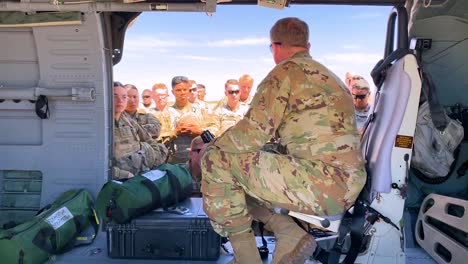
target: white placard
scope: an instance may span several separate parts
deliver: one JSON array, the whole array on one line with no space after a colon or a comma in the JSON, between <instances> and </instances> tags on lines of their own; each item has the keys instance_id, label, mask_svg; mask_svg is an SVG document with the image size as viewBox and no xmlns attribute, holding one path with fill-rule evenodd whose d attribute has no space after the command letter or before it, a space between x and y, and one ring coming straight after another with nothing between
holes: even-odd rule
<instances>
[{"instance_id":1,"label":"white placard","mask_svg":"<svg viewBox=\"0 0 468 264\"><path fill-rule=\"evenodd\" d=\"M62 207L54 213L48 217L47 218L46 220L53 228L55 230L59 229L61 226L71 219L73 219L73 216L67 207Z\"/></svg>"},{"instance_id":2,"label":"white placard","mask_svg":"<svg viewBox=\"0 0 468 264\"><path fill-rule=\"evenodd\" d=\"M161 178L166 175L166 171L156 170L151 170L143 174L141 175L151 181L155 181Z\"/></svg>"}]
</instances>

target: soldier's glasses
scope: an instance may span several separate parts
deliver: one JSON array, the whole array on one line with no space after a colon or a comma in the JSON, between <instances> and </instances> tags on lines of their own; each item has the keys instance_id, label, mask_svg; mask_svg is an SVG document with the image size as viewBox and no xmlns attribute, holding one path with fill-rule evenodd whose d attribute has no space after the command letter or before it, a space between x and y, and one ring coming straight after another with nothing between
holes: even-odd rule
<instances>
[{"instance_id":1,"label":"soldier's glasses","mask_svg":"<svg viewBox=\"0 0 468 264\"><path fill-rule=\"evenodd\" d=\"M283 44L280 42L272 42L269 46L271 52L273 52L272 48L273 44L279 45Z\"/></svg>"},{"instance_id":2,"label":"soldier's glasses","mask_svg":"<svg viewBox=\"0 0 468 264\"><path fill-rule=\"evenodd\" d=\"M191 151L193 152L200 153L201 149L192 149Z\"/></svg>"},{"instance_id":3,"label":"soldier's glasses","mask_svg":"<svg viewBox=\"0 0 468 264\"><path fill-rule=\"evenodd\" d=\"M190 91L188 92L197 92L197 88L192 88L188 90Z\"/></svg>"},{"instance_id":4,"label":"soldier's glasses","mask_svg":"<svg viewBox=\"0 0 468 264\"><path fill-rule=\"evenodd\" d=\"M141 96L144 98L150 98L152 96L144 95L146 96Z\"/></svg>"},{"instance_id":5,"label":"soldier's glasses","mask_svg":"<svg viewBox=\"0 0 468 264\"><path fill-rule=\"evenodd\" d=\"M353 98L356 100L360 99L361 100L365 99L367 96L367 94L360 95L356 94L353 94Z\"/></svg>"},{"instance_id":6,"label":"soldier's glasses","mask_svg":"<svg viewBox=\"0 0 468 264\"><path fill-rule=\"evenodd\" d=\"M240 92L240 90L234 90L230 91L227 91L229 95L230 93L231 95L234 94L239 94Z\"/></svg>"}]
</instances>

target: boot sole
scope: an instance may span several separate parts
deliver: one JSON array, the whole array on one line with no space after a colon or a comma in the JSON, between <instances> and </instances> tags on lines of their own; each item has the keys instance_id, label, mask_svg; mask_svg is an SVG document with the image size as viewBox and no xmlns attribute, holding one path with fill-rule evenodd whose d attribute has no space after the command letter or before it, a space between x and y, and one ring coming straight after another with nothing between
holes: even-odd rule
<instances>
[{"instance_id":1,"label":"boot sole","mask_svg":"<svg viewBox=\"0 0 468 264\"><path fill-rule=\"evenodd\" d=\"M316 246L316 242L312 235L306 234L301 239L296 246L290 253L286 254L279 260L278 264L304 264L307 259L311 256L312 256L315 250Z\"/></svg>"}]
</instances>

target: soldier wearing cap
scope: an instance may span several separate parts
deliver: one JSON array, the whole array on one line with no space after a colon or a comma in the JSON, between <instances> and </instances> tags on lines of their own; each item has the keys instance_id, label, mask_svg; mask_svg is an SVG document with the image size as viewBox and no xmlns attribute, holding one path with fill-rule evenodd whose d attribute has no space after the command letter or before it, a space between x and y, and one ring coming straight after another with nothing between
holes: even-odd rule
<instances>
[{"instance_id":1,"label":"soldier wearing cap","mask_svg":"<svg viewBox=\"0 0 468 264\"><path fill-rule=\"evenodd\" d=\"M139 103L139 93L137 87L131 84L125 85L127 93L127 106L125 110L128 116L137 122L141 126L150 134L153 139L157 139L159 137L161 129L161 124L157 118L154 115L146 113L143 109L138 109Z\"/></svg>"},{"instance_id":2,"label":"soldier wearing cap","mask_svg":"<svg viewBox=\"0 0 468 264\"><path fill-rule=\"evenodd\" d=\"M306 23L296 18L286 18L277 21L270 31L271 48L276 66L259 85L248 111L242 119L207 146L202 157L202 189L205 210L217 232L223 236L228 236L234 251L235 263L262 263L251 228L252 217L264 223L266 228L273 231L277 240L272 263L302 263L313 254L316 247L314 238L298 226L291 217L274 213L272 209L276 207L307 214L322 215L339 215L353 205L366 181L366 173L359 149L359 134L356 128L353 103L350 92L338 78L324 66L313 60L309 54L309 31ZM262 151L262 146L277 135L287 155Z\"/></svg>"},{"instance_id":3,"label":"soldier wearing cap","mask_svg":"<svg viewBox=\"0 0 468 264\"><path fill-rule=\"evenodd\" d=\"M189 149L191 141L194 137L198 136L205 130L209 130L215 134L217 130L216 125L210 116L204 115L202 109L190 103L188 99L189 97L189 88L190 86L188 78L184 76L177 76L172 79L172 92L175 97L175 105L169 106L168 110L170 114L171 121L170 123L172 132L170 136L169 147L172 153L171 154L170 163L183 163L187 161L189 157Z\"/></svg>"},{"instance_id":4,"label":"soldier wearing cap","mask_svg":"<svg viewBox=\"0 0 468 264\"><path fill-rule=\"evenodd\" d=\"M248 106L240 103L240 90L238 85L238 81L234 79L229 79L225 84L225 95L227 99L225 104L219 108L215 111L214 115L218 123L219 128L218 133L219 135L229 128L236 124L244 115L248 109Z\"/></svg>"},{"instance_id":5,"label":"soldier wearing cap","mask_svg":"<svg viewBox=\"0 0 468 264\"><path fill-rule=\"evenodd\" d=\"M358 129L360 133L361 133L366 123L371 109L371 105L369 104L370 90L368 82L363 78L359 76L360 78L353 81L351 87L351 91L354 101L355 111L355 115Z\"/></svg>"},{"instance_id":6,"label":"soldier wearing cap","mask_svg":"<svg viewBox=\"0 0 468 264\"><path fill-rule=\"evenodd\" d=\"M167 157L167 149L163 144L159 144L151 138L150 134L135 121L128 117L125 111L127 104L127 92L121 83L114 82L114 145L113 168L113 177L119 179L130 178L135 175L154 168L165 162Z\"/></svg>"}]
</instances>

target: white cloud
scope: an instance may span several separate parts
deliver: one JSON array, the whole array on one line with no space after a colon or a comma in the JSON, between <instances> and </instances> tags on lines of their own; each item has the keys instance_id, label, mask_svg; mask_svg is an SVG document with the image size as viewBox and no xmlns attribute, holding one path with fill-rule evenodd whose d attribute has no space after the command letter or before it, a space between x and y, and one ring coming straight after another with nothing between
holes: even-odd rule
<instances>
[{"instance_id":1,"label":"white cloud","mask_svg":"<svg viewBox=\"0 0 468 264\"><path fill-rule=\"evenodd\" d=\"M241 38L228 39L205 41L197 41L185 39L180 38L175 36L171 37L138 36L127 40L125 43L125 47L130 50L153 49L157 49L173 47L195 47L193 46L202 47L224 47L245 46L249 46L266 45L270 42L268 38L257 38L253 37Z\"/></svg>"},{"instance_id":2,"label":"white cloud","mask_svg":"<svg viewBox=\"0 0 468 264\"><path fill-rule=\"evenodd\" d=\"M149 49L156 49L172 47L182 47L190 45L190 42L188 42L184 40L166 40L155 37L151 37L141 36L142 37L137 37L126 40L125 44L125 48L133 50Z\"/></svg>"},{"instance_id":3,"label":"white cloud","mask_svg":"<svg viewBox=\"0 0 468 264\"><path fill-rule=\"evenodd\" d=\"M201 45L205 45L211 47L223 47L244 46L266 45L270 42L268 38L243 38L241 39L227 39L223 40L211 41L205 43L201 43Z\"/></svg>"},{"instance_id":4,"label":"white cloud","mask_svg":"<svg viewBox=\"0 0 468 264\"><path fill-rule=\"evenodd\" d=\"M366 13L359 13L351 16L351 18L356 19L367 19L379 17L384 16L384 14L375 12L370 12Z\"/></svg>"},{"instance_id":5,"label":"white cloud","mask_svg":"<svg viewBox=\"0 0 468 264\"><path fill-rule=\"evenodd\" d=\"M357 45L345 45L344 44L343 49L354 50L356 50L361 48L361 46Z\"/></svg>"},{"instance_id":6,"label":"white cloud","mask_svg":"<svg viewBox=\"0 0 468 264\"><path fill-rule=\"evenodd\" d=\"M321 55L319 61L329 61L342 63L357 64L374 64L379 61L382 57L382 55L375 53L335 53L331 54L327 54Z\"/></svg>"},{"instance_id":7,"label":"white cloud","mask_svg":"<svg viewBox=\"0 0 468 264\"><path fill-rule=\"evenodd\" d=\"M174 58L190 60L203 61L212 61L225 62L244 63L257 63L258 61L262 61L265 59L240 59L236 58L216 57L205 56L189 55L180 55L178 56L174 56Z\"/></svg>"},{"instance_id":8,"label":"white cloud","mask_svg":"<svg viewBox=\"0 0 468 264\"><path fill-rule=\"evenodd\" d=\"M175 56L176 58L192 60L205 61L220 61L225 59L218 57L196 56L192 55L182 55L180 56Z\"/></svg>"}]
</instances>

